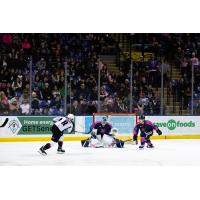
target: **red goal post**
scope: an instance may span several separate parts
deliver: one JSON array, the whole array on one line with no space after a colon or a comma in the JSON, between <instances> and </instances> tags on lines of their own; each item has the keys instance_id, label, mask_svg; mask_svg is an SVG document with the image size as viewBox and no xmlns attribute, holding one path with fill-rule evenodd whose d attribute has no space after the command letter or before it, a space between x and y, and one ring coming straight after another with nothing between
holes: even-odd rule
<instances>
[{"instance_id":1,"label":"red goal post","mask_svg":"<svg viewBox=\"0 0 200 200\"><path fill-rule=\"evenodd\" d=\"M129 136L133 134L133 129L136 123L136 119L137 117L135 113L128 113L130 112L124 113L118 113L106 112L103 112L99 113L93 113L92 122L95 123L97 121L102 120L103 115L108 117L108 122L112 124L113 127L118 129L119 136L120 135L129 135Z\"/></svg>"}]
</instances>

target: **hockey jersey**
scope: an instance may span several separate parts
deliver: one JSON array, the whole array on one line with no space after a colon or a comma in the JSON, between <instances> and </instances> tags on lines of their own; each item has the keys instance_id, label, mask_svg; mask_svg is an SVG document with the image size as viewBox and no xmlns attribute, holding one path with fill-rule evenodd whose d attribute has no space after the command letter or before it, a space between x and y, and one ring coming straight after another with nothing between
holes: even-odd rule
<instances>
[{"instance_id":1,"label":"hockey jersey","mask_svg":"<svg viewBox=\"0 0 200 200\"><path fill-rule=\"evenodd\" d=\"M97 129L97 135L101 135L105 134L109 135L112 128L112 125L109 123L107 122L104 126L101 121L99 121L95 122L92 126L92 129Z\"/></svg>"},{"instance_id":2,"label":"hockey jersey","mask_svg":"<svg viewBox=\"0 0 200 200\"><path fill-rule=\"evenodd\" d=\"M134 135L138 135L139 130L142 132L146 133L153 132L153 130L158 131L158 127L151 122L147 120L144 120L144 124L138 123L135 127L133 133Z\"/></svg>"},{"instance_id":3,"label":"hockey jersey","mask_svg":"<svg viewBox=\"0 0 200 200\"><path fill-rule=\"evenodd\" d=\"M68 118L64 117L57 117L52 120L56 123L54 123L58 128L61 132L62 132L67 129L69 133L70 132L73 130L73 126L74 126L73 124Z\"/></svg>"}]
</instances>

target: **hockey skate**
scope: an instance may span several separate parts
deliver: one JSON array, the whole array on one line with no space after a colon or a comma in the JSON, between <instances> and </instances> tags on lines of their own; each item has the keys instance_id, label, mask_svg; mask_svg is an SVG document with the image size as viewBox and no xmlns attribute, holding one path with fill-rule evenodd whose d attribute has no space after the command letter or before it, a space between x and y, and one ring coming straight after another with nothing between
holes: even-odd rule
<instances>
[{"instance_id":1,"label":"hockey skate","mask_svg":"<svg viewBox=\"0 0 200 200\"><path fill-rule=\"evenodd\" d=\"M140 144L139 149L144 149L144 146L146 145L141 145Z\"/></svg>"},{"instance_id":2,"label":"hockey skate","mask_svg":"<svg viewBox=\"0 0 200 200\"><path fill-rule=\"evenodd\" d=\"M44 156L48 155L47 154L43 148L43 146L38 150L38 154L39 153Z\"/></svg>"},{"instance_id":3,"label":"hockey skate","mask_svg":"<svg viewBox=\"0 0 200 200\"><path fill-rule=\"evenodd\" d=\"M153 144L147 144L147 148L154 148Z\"/></svg>"},{"instance_id":4,"label":"hockey skate","mask_svg":"<svg viewBox=\"0 0 200 200\"><path fill-rule=\"evenodd\" d=\"M61 148L58 148L57 150L57 154L64 154L65 152L65 150Z\"/></svg>"}]
</instances>

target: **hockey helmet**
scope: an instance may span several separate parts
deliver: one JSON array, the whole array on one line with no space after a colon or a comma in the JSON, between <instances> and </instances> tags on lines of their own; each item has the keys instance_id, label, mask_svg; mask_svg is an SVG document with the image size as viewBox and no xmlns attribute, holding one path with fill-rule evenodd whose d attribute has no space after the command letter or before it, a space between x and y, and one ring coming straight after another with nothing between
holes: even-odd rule
<instances>
[{"instance_id":1,"label":"hockey helmet","mask_svg":"<svg viewBox=\"0 0 200 200\"><path fill-rule=\"evenodd\" d=\"M145 120L145 116L144 115L140 115L139 118L139 120Z\"/></svg>"},{"instance_id":2,"label":"hockey helmet","mask_svg":"<svg viewBox=\"0 0 200 200\"><path fill-rule=\"evenodd\" d=\"M107 116L103 116L102 119L102 121L106 122L108 119L108 117Z\"/></svg>"},{"instance_id":3,"label":"hockey helmet","mask_svg":"<svg viewBox=\"0 0 200 200\"><path fill-rule=\"evenodd\" d=\"M72 121L74 121L75 116L72 114L68 114L67 117L69 119Z\"/></svg>"},{"instance_id":4,"label":"hockey helmet","mask_svg":"<svg viewBox=\"0 0 200 200\"><path fill-rule=\"evenodd\" d=\"M111 131L112 134L117 134L118 133L118 129L116 128L112 128Z\"/></svg>"},{"instance_id":5,"label":"hockey helmet","mask_svg":"<svg viewBox=\"0 0 200 200\"><path fill-rule=\"evenodd\" d=\"M102 123L105 124L106 124L106 123L108 120L108 116L103 116L102 119Z\"/></svg>"}]
</instances>

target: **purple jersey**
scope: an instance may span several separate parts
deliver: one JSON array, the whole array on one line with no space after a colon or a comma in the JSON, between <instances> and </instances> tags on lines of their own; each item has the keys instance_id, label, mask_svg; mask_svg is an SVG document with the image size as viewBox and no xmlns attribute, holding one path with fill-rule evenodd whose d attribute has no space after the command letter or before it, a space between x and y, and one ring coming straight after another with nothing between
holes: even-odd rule
<instances>
[{"instance_id":1,"label":"purple jersey","mask_svg":"<svg viewBox=\"0 0 200 200\"><path fill-rule=\"evenodd\" d=\"M106 122L104 126L103 123L100 121L96 121L98 122L95 122L92 126L93 129L97 129L97 135L101 135L105 134L109 135L112 128L112 125L110 123Z\"/></svg>"},{"instance_id":2,"label":"purple jersey","mask_svg":"<svg viewBox=\"0 0 200 200\"><path fill-rule=\"evenodd\" d=\"M153 132L153 130L158 131L158 127L151 122L147 120L144 120L144 124L138 123L137 124L134 129L133 133L134 135L138 135L139 130L142 132L146 133Z\"/></svg>"}]
</instances>

